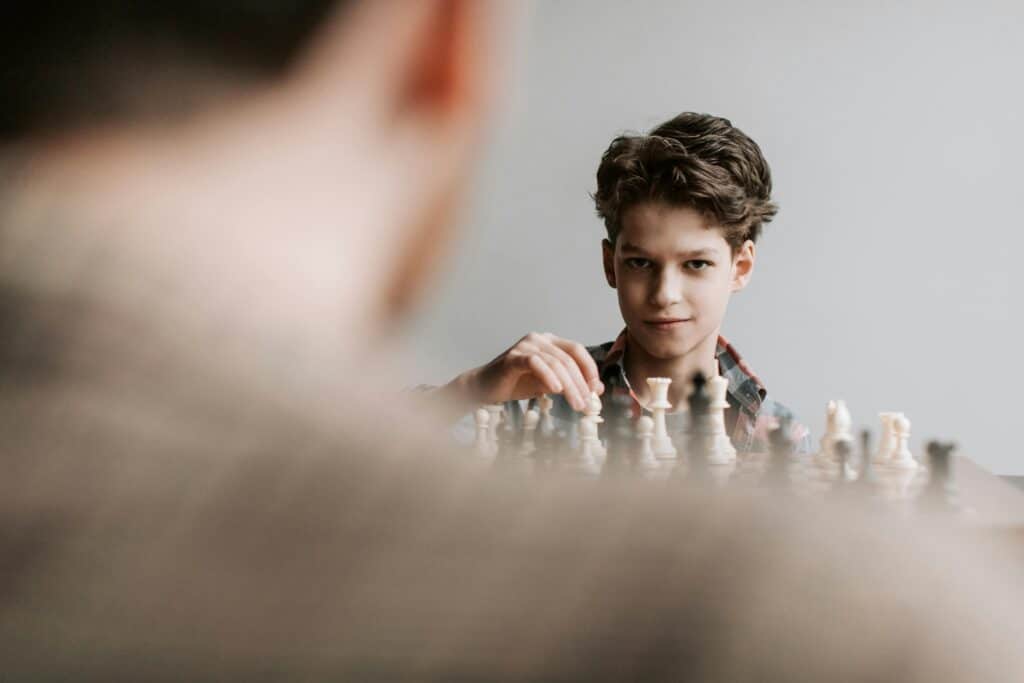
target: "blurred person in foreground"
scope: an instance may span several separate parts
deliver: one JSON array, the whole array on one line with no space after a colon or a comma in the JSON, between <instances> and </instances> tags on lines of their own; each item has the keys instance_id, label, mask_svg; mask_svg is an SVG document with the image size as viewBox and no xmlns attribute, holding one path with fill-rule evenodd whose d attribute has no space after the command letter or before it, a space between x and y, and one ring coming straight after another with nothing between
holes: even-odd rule
<instances>
[{"instance_id":1,"label":"blurred person in foreground","mask_svg":"<svg viewBox=\"0 0 1024 683\"><path fill-rule=\"evenodd\" d=\"M493 87L497 16L494 6L473 0L334 2L176 3L161 7L111 1L73 7L37 3L4 16L2 189L0 195L0 427L4 442L0 480L0 663L10 680L471 680L944 681L1019 680L1024 669L1016 643L1016 588L962 536L821 508L812 515L780 500L721 496L633 482L516 481L469 467L432 440L446 431L378 394L371 352L420 293L446 244Z\"/></svg>"}]
</instances>

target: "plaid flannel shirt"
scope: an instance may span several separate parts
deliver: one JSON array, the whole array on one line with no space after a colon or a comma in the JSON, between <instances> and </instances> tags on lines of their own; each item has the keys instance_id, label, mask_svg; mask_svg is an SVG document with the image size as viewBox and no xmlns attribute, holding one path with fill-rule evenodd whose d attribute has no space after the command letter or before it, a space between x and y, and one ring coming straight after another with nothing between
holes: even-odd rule
<instances>
[{"instance_id":1,"label":"plaid flannel shirt","mask_svg":"<svg viewBox=\"0 0 1024 683\"><path fill-rule=\"evenodd\" d=\"M811 453L810 431L797 421L792 411L780 403L768 398L765 386L728 341L720 336L717 344L716 355L720 375L728 381L726 397L730 407L725 410L725 424L733 444L739 454L762 453L768 451L768 432L784 420L789 420L791 438L798 454ZM641 406L627 379L623 363L626 347L626 334L624 330L615 341L589 347L588 351L597 363L600 378L606 388L602 398L602 413L608 414L612 401L628 396L631 401L634 417L650 413ZM562 395L553 396L552 415L557 422L571 423L579 420L579 414L573 410ZM677 436L686 432L688 421L686 414L673 412L666 415L666 424L670 435ZM519 414L522 409L518 401L506 403L506 410Z\"/></svg>"}]
</instances>

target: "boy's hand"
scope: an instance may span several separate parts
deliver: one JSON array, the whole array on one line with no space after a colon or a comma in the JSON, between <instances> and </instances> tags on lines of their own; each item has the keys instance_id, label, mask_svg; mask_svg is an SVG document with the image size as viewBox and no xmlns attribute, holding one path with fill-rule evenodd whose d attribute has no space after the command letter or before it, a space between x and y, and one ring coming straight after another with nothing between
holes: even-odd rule
<instances>
[{"instance_id":1,"label":"boy's hand","mask_svg":"<svg viewBox=\"0 0 1024 683\"><path fill-rule=\"evenodd\" d=\"M499 403L510 400L536 397L544 393L563 394L574 410L581 411L585 408L585 402L591 391L602 394L605 388L599 379L597 365L583 345L545 333L529 333L486 365L467 372L452 382L461 384L477 403Z\"/></svg>"}]
</instances>

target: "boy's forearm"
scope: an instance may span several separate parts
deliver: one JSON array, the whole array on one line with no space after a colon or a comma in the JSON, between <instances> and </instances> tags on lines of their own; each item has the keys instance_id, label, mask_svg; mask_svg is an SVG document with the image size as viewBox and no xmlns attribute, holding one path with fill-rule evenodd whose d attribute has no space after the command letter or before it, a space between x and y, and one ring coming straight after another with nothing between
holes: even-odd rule
<instances>
[{"instance_id":1,"label":"boy's forearm","mask_svg":"<svg viewBox=\"0 0 1024 683\"><path fill-rule=\"evenodd\" d=\"M450 414L453 419L459 417L475 408L482 402L479 398L475 382L476 369L461 373L448 383L440 386L422 388L423 394L428 395L433 402L440 405L433 406Z\"/></svg>"}]
</instances>

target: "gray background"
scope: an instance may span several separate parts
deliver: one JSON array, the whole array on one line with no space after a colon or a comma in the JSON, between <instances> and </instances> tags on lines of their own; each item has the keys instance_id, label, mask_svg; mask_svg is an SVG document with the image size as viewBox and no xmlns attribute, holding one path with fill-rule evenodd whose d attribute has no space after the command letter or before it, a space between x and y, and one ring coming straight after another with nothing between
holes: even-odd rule
<instances>
[{"instance_id":1,"label":"gray background","mask_svg":"<svg viewBox=\"0 0 1024 683\"><path fill-rule=\"evenodd\" d=\"M1016 303L1020 288L1012 270L1021 250L1022 68L1024 64L1024 3L865 2L856 4L753 2L588 2L538 1L522 19L525 30L512 50L514 66L467 210L463 235L444 277L406 337L416 381L442 383L461 370L483 363L530 330L548 331L589 344L614 338L621 325L614 293L602 280L599 243L604 231L588 196L600 155L614 135L626 130L645 130L685 109L724 115L759 142L772 166L780 215L766 229L752 286L734 298L723 330L780 400L792 406L819 437L828 398L845 398L857 424L876 426L879 410L902 410L913 422L915 453L931 435L956 439L966 454L998 473L1024 474L1024 459L1018 451L1023 386L1016 353L1022 338Z\"/></svg>"}]
</instances>

